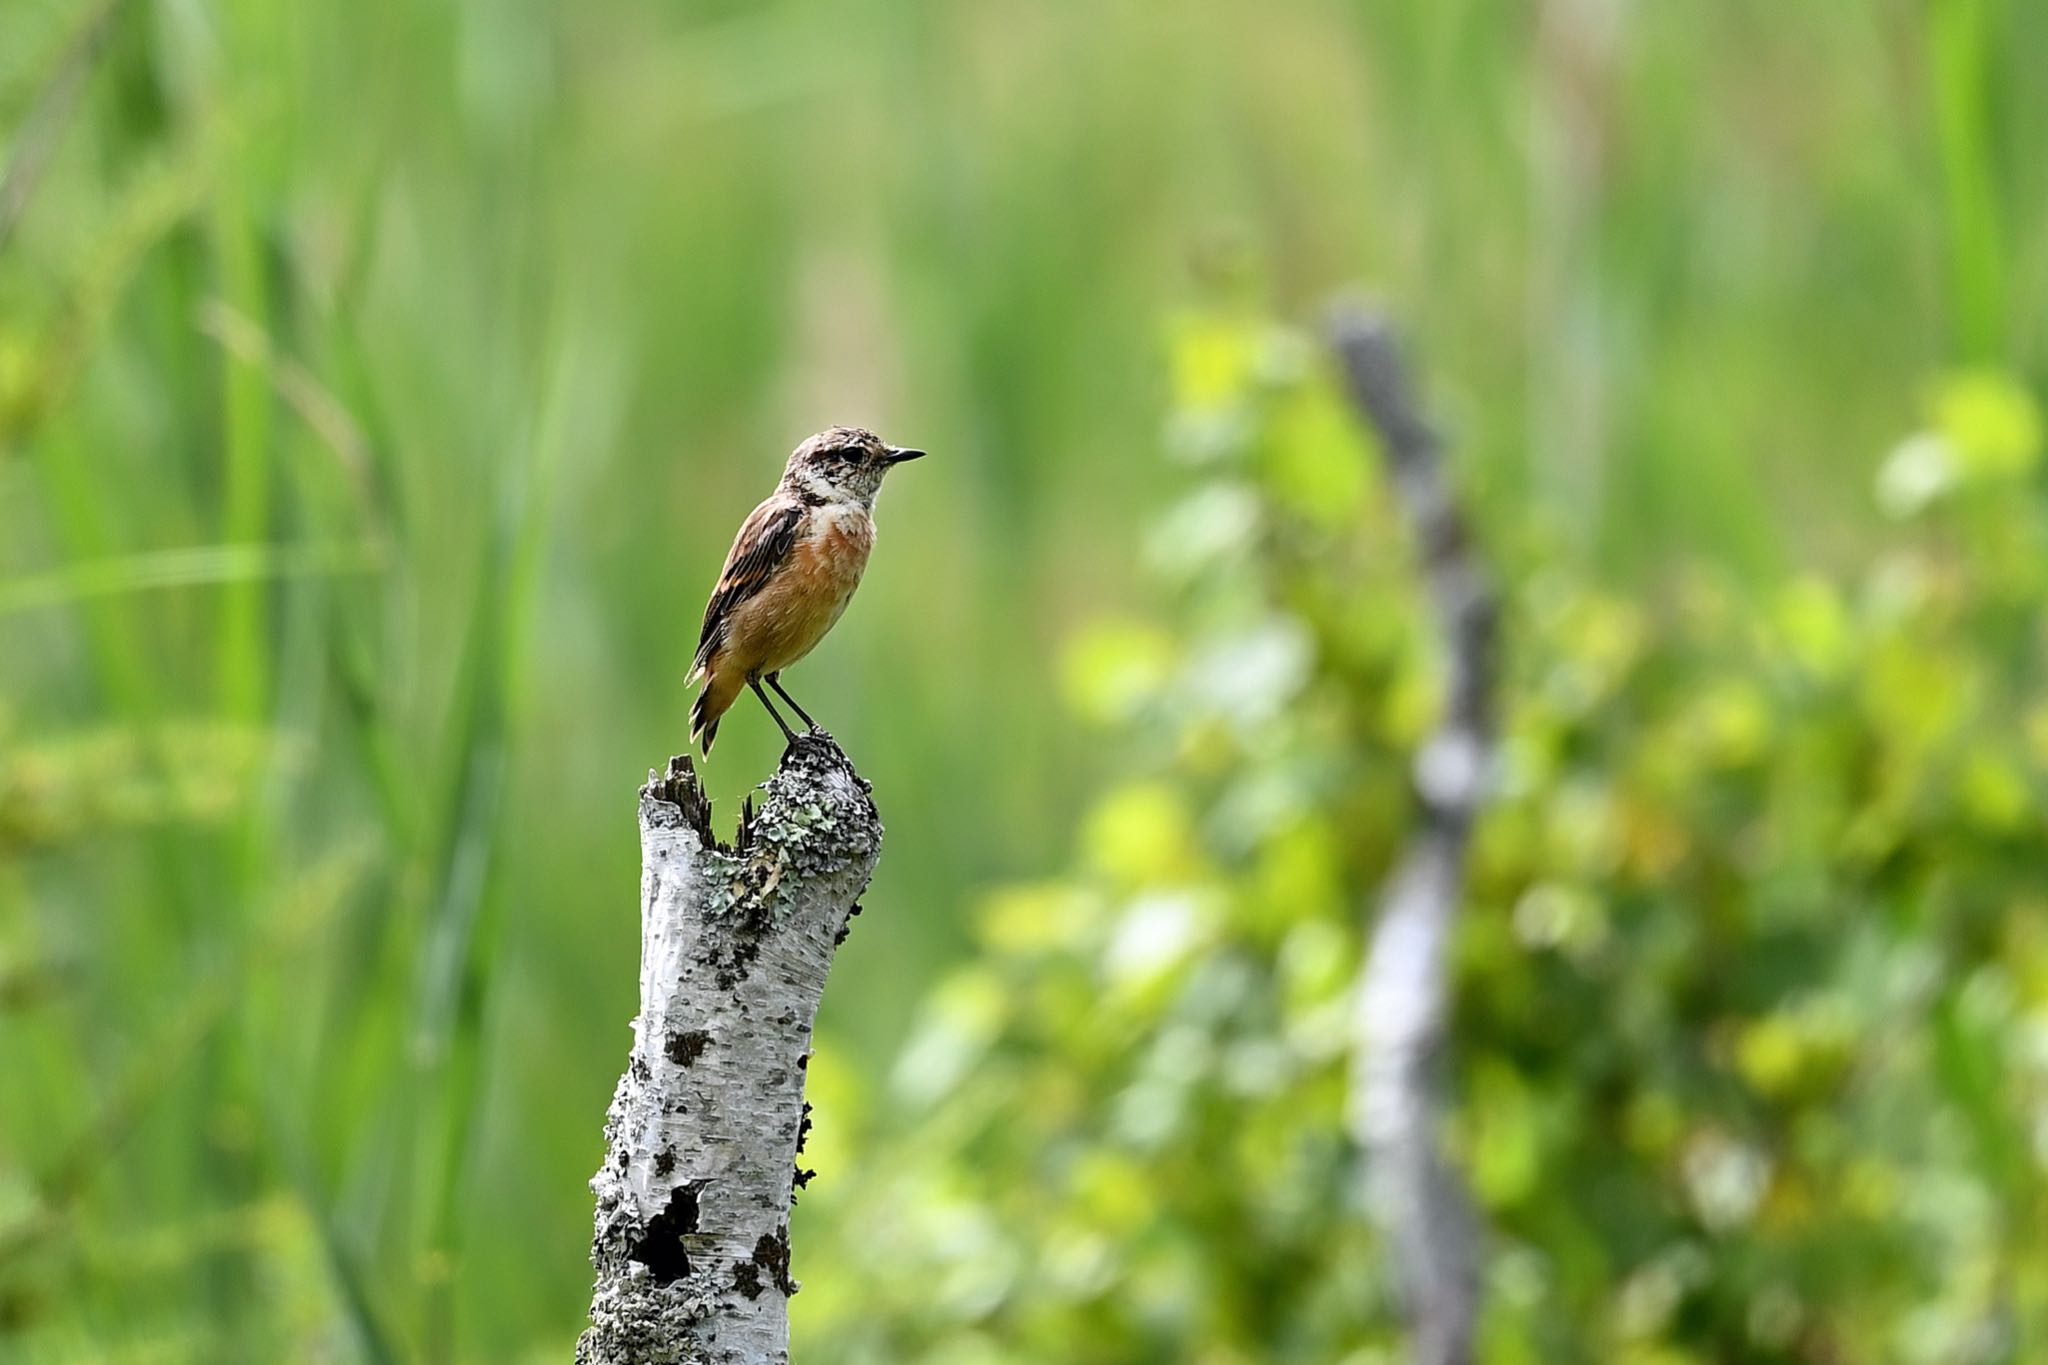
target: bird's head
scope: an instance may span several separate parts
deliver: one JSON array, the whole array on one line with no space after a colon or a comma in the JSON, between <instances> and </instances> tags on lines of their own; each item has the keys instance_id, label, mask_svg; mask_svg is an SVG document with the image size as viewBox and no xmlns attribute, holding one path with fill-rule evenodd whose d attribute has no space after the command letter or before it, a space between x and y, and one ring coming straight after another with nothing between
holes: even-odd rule
<instances>
[{"instance_id":1,"label":"bird's head","mask_svg":"<svg viewBox=\"0 0 2048 1365\"><path fill-rule=\"evenodd\" d=\"M865 508L871 507L887 471L895 465L924 456L921 450L891 446L869 431L853 427L832 427L805 440L791 454L784 473L784 484L813 503L853 503Z\"/></svg>"}]
</instances>

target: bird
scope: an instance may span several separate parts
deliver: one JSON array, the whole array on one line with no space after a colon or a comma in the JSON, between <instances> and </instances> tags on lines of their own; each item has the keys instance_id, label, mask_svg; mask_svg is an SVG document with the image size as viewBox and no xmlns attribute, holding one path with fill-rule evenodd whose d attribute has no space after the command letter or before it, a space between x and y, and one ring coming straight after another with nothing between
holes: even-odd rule
<instances>
[{"instance_id":1,"label":"bird","mask_svg":"<svg viewBox=\"0 0 2048 1365\"><path fill-rule=\"evenodd\" d=\"M793 449L776 490L753 510L739 529L704 612L700 639L685 686L701 686L690 711L690 737L709 756L722 718L744 687L753 691L792 745L798 737L761 688L765 681L814 733L818 726L781 684L780 672L805 657L838 621L863 575L875 539L874 504L888 470L925 455L923 450L890 445L862 427L834 426L809 437Z\"/></svg>"}]
</instances>

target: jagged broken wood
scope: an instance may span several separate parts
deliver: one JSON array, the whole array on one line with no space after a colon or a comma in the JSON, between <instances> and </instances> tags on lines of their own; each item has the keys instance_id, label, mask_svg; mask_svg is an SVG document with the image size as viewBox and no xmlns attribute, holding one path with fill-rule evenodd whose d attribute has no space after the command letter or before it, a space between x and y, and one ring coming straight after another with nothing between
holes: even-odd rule
<instances>
[{"instance_id":1,"label":"jagged broken wood","mask_svg":"<svg viewBox=\"0 0 2048 1365\"><path fill-rule=\"evenodd\" d=\"M779 1365L788 1359L787 1299L798 1287L791 1277L788 1221L795 1190L808 1176L796 1166L809 1122L804 1086L813 1022L831 962L879 856L882 830L868 787L830 737L819 732L799 738L787 751L758 812L744 811L734 844L720 844L711 833L710 803L687 758L672 759L664 776L651 773L638 801L642 853L640 1006L630 1056L607 1116L605 1160L591 1183L597 1202L591 1325L577 1344L578 1365Z\"/></svg>"},{"instance_id":2,"label":"jagged broken wood","mask_svg":"<svg viewBox=\"0 0 2048 1365\"><path fill-rule=\"evenodd\" d=\"M1418 1365L1459 1365L1470 1360L1478 1296L1474 1220L1463 1183L1442 1155L1440 1078L1449 992L1447 948L1462 895L1467 841L1493 769L1492 687L1498 606L1495 592L1477 556L1434 432L1422 418L1394 331L1384 318L1348 305L1333 317L1331 335L1351 401L1379 438L1396 499L1416 547L1445 674L1443 712L1414 760L1418 820L1377 908L1355 1004L1349 1124L1366 1157L1372 1204L1395 1258Z\"/></svg>"}]
</instances>

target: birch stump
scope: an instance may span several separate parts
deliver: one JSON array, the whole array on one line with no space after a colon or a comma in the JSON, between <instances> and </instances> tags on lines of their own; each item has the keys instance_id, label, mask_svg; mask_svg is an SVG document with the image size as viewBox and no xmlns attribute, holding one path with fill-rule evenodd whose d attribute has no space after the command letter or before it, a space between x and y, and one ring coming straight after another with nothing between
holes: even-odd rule
<instances>
[{"instance_id":1,"label":"birch stump","mask_svg":"<svg viewBox=\"0 0 2048 1365\"><path fill-rule=\"evenodd\" d=\"M809 1176L796 1165L809 1124L804 1086L813 1022L828 970L878 858L883 831L866 784L830 737L817 731L788 749L757 814L749 800L733 845L720 844L710 830L710 803L687 758L671 759L665 776L651 773L638 802L642 854L640 1003L629 1060L607 1115L605 1160L590 1184L596 1196L592 1322L577 1344L578 1365L780 1365L788 1359L787 1299L799 1287L791 1277L788 1221L795 1190Z\"/></svg>"}]
</instances>

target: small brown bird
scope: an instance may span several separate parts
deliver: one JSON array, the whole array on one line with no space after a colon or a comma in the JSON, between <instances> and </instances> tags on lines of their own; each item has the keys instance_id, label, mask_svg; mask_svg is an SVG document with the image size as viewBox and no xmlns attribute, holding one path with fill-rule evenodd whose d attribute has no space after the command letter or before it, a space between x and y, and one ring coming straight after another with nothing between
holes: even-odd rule
<instances>
[{"instance_id":1,"label":"small brown bird","mask_svg":"<svg viewBox=\"0 0 2048 1365\"><path fill-rule=\"evenodd\" d=\"M709 754L722 717L745 686L752 689L791 742L797 737L761 689L763 680L815 731L817 725L780 684L780 671L806 656L839 619L861 579L876 534L871 510L887 470L924 454L921 450L890 446L860 427L833 427L802 442L791 455L778 488L747 517L734 541L704 615L699 645L687 684L704 683L691 709L691 737Z\"/></svg>"}]
</instances>

